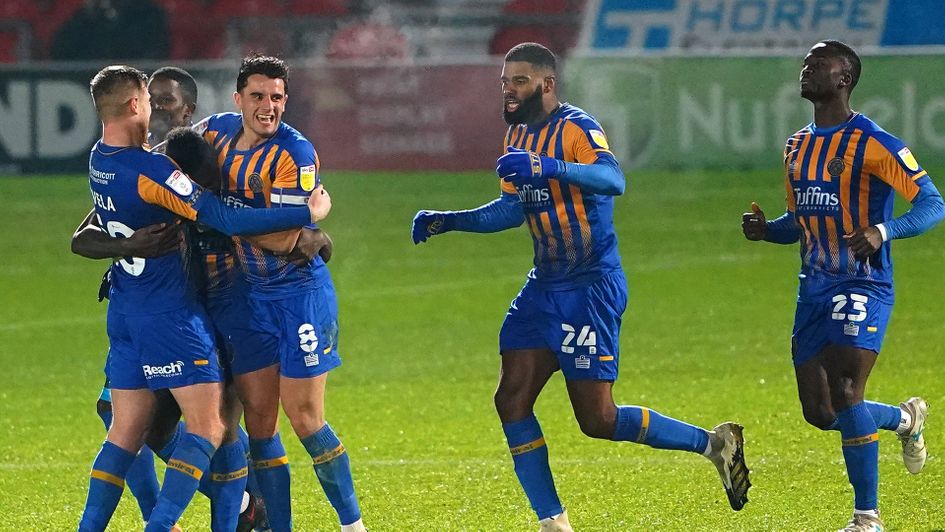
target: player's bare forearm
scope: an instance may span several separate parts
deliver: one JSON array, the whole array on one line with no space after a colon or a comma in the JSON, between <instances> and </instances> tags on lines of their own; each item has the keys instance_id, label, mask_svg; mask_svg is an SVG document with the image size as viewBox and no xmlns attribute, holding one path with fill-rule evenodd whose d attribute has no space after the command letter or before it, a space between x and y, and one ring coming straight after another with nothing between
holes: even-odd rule
<instances>
[{"instance_id":1,"label":"player's bare forearm","mask_svg":"<svg viewBox=\"0 0 945 532\"><path fill-rule=\"evenodd\" d=\"M76 254L86 258L95 259L113 259L123 256L123 249L121 245L120 239L109 236L103 229L93 224L89 224L76 230L72 238L71 245L71 251Z\"/></svg>"},{"instance_id":2,"label":"player's bare forearm","mask_svg":"<svg viewBox=\"0 0 945 532\"><path fill-rule=\"evenodd\" d=\"M257 247L279 255L285 255L290 253L295 247L300 235L300 229L291 229L283 231L243 237L253 245Z\"/></svg>"},{"instance_id":3,"label":"player's bare forearm","mask_svg":"<svg viewBox=\"0 0 945 532\"><path fill-rule=\"evenodd\" d=\"M155 257L176 251L179 247L180 237L179 226L175 224L169 225L165 223L154 224L138 229L129 238L121 238L110 236L97 223L98 218L93 211L83 222L73 235L71 246L72 252L83 257L94 259L116 259L127 256L146 258Z\"/></svg>"}]
</instances>

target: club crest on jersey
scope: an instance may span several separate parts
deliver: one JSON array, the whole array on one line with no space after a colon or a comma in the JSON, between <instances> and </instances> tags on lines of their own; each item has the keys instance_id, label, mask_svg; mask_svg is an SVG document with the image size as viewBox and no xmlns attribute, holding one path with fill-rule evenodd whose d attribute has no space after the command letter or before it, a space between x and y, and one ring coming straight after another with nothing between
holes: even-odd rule
<instances>
[{"instance_id":1,"label":"club crest on jersey","mask_svg":"<svg viewBox=\"0 0 945 532\"><path fill-rule=\"evenodd\" d=\"M184 173L179 170L174 170L166 180L165 183L167 185L178 194L182 196L189 196L193 191L193 184L189 178Z\"/></svg>"},{"instance_id":2,"label":"club crest on jersey","mask_svg":"<svg viewBox=\"0 0 945 532\"><path fill-rule=\"evenodd\" d=\"M827 167L827 171L829 175L833 178L839 178L839 177L845 168L845 164L842 158L838 157L835 157L828 162Z\"/></svg>"},{"instance_id":3,"label":"club crest on jersey","mask_svg":"<svg viewBox=\"0 0 945 532\"><path fill-rule=\"evenodd\" d=\"M597 147L605 149L609 149L609 145L607 141L606 137L602 131L598 130L589 130L590 136L593 142Z\"/></svg>"},{"instance_id":4,"label":"club crest on jersey","mask_svg":"<svg viewBox=\"0 0 945 532\"><path fill-rule=\"evenodd\" d=\"M908 147L904 147L898 151L898 155L902 162L910 171L914 171L918 170L919 166L915 158L911 152Z\"/></svg>"},{"instance_id":5,"label":"club crest on jersey","mask_svg":"<svg viewBox=\"0 0 945 532\"><path fill-rule=\"evenodd\" d=\"M248 183L251 191L255 194L259 194L263 192L263 184L261 176L257 173L254 172L249 176Z\"/></svg>"},{"instance_id":6,"label":"club crest on jersey","mask_svg":"<svg viewBox=\"0 0 945 532\"><path fill-rule=\"evenodd\" d=\"M305 191L311 191L316 187L317 181L317 170L316 165L310 165L310 166L299 167L299 179L301 188Z\"/></svg>"}]
</instances>

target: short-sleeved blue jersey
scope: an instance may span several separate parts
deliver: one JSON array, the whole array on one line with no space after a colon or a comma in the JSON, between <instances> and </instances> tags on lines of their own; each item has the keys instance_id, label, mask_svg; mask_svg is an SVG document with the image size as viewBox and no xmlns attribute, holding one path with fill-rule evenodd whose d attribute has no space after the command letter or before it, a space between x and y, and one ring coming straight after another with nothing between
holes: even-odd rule
<instances>
[{"instance_id":1,"label":"short-sleeved blue jersey","mask_svg":"<svg viewBox=\"0 0 945 532\"><path fill-rule=\"evenodd\" d=\"M319 161L313 146L300 132L283 122L272 137L248 150L237 150L236 143L242 129L242 115L234 113L223 113L209 117L204 137L213 147L222 175L222 195L225 203L232 206L254 208L278 208L284 206L305 205L308 197L318 182ZM280 298L296 294L301 290L313 289L321 285L330 277L323 260L317 256L307 265L300 267L272 253L254 246L244 239L237 237L234 240L236 257L254 296L264 298ZM226 275L231 263L224 255L207 255L208 275L212 278Z\"/></svg>"},{"instance_id":2,"label":"short-sleeved blue jersey","mask_svg":"<svg viewBox=\"0 0 945 532\"><path fill-rule=\"evenodd\" d=\"M536 180L520 188L503 179L501 186L502 193L519 196L534 245L534 269L530 274L541 284L552 289L566 289L591 283L607 273L621 269L613 218L613 196L589 193L574 185L565 184L554 178ZM504 144L568 162L592 164L600 157L613 157L600 124L591 116L579 108L565 103L550 115L546 121L536 125L512 125L508 130Z\"/></svg>"},{"instance_id":3,"label":"short-sleeved blue jersey","mask_svg":"<svg viewBox=\"0 0 945 532\"><path fill-rule=\"evenodd\" d=\"M174 162L164 155L150 152L140 147L111 147L100 141L92 149L89 166L90 189L94 206L104 228L112 237L128 237L136 230L148 225L159 223L175 224L179 217L194 221L204 197L203 190L178 169ZM109 296L111 309L128 315L152 314L180 308L193 298L193 292L188 282L181 252L174 252L155 258L126 257L111 266L112 288Z\"/></svg>"},{"instance_id":4,"label":"short-sleeved blue jersey","mask_svg":"<svg viewBox=\"0 0 945 532\"><path fill-rule=\"evenodd\" d=\"M864 115L855 112L845 123L831 128L818 128L812 123L790 137L783 152L788 212L793 213L800 230L801 280L799 298L803 301L815 301L830 294L841 284L858 282L869 288L872 295L891 303L893 299L893 272L890 241L885 242L879 251L865 261L857 260L844 237L857 229L880 224L893 218L893 205L896 192L910 201L918 194L919 188L931 180L902 141L884 130Z\"/></svg>"}]
</instances>

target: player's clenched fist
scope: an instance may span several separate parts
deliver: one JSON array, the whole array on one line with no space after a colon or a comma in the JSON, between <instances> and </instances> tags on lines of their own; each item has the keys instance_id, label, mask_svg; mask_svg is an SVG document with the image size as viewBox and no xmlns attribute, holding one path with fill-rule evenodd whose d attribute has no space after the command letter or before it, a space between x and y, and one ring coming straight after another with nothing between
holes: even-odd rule
<instances>
[{"instance_id":1,"label":"player's clenched fist","mask_svg":"<svg viewBox=\"0 0 945 532\"><path fill-rule=\"evenodd\" d=\"M516 185L527 183L536 178L545 178L557 176L559 172L558 164L555 159L517 148L508 146L508 152L497 160L496 172L498 176Z\"/></svg>"},{"instance_id":2,"label":"player's clenched fist","mask_svg":"<svg viewBox=\"0 0 945 532\"><path fill-rule=\"evenodd\" d=\"M742 227L745 237L749 240L755 241L764 240L767 235L767 225L765 216L758 203L752 202L751 206L752 212L747 212L742 215Z\"/></svg>"},{"instance_id":3,"label":"player's clenched fist","mask_svg":"<svg viewBox=\"0 0 945 532\"><path fill-rule=\"evenodd\" d=\"M329 195L322 185L318 185L312 192L308 200L308 207L310 211L312 223L316 223L327 217L331 209L331 199Z\"/></svg>"},{"instance_id":4,"label":"player's clenched fist","mask_svg":"<svg viewBox=\"0 0 945 532\"><path fill-rule=\"evenodd\" d=\"M414 243L418 244L426 241L429 237L449 231L452 227L449 227L447 213L436 211L423 210L418 212L413 219L412 230L412 238Z\"/></svg>"}]
</instances>

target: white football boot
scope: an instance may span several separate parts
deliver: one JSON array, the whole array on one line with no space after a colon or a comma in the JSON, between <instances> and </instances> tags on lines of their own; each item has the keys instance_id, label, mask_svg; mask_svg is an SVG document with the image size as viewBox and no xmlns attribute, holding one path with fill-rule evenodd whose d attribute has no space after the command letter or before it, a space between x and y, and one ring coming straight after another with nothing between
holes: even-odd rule
<instances>
[{"instance_id":1,"label":"white football boot","mask_svg":"<svg viewBox=\"0 0 945 532\"><path fill-rule=\"evenodd\" d=\"M560 514L553 518L549 518L541 519L539 523L540 527L539 532L574 532L572 527L568 519L567 511L565 510Z\"/></svg>"},{"instance_id":2,"label":"white football boot","mask_svg":"<svg viewBox=\"0 0 945 532\"><path fill-rule=\"evenodd\" d=\"M928 408L927 402L919 397L914 397L903 403L900 403L900 407L908 412L912 418L912 423L908 430L898 436L902 445L902 454L905 467L912 474L918 474L923 468L928 454L923 434L925 421L927 416Z\"/></svg>"},{"instance_id":3,"label":"white football boot","mask_svg":"<svg viewBox=\"0 0 945 532\"><path fill-rule=\"evenodd\" d=\"M867 514L854 513L853 517L846 526L846 527L837 532L885 532L885 526L883 522L878 516L874 516Z\"/></svg>"}]
</instances>

